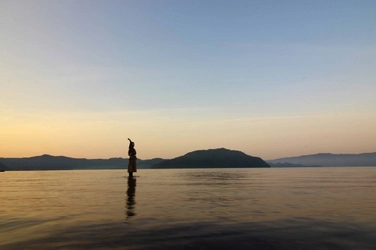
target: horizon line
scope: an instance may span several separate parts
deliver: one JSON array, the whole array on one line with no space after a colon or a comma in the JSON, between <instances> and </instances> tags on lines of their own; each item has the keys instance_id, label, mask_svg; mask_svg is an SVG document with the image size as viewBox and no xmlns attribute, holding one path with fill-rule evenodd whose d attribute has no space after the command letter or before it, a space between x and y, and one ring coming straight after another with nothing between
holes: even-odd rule
<instances>
[{"instance_id":1,"label":"horizon line","mask_svg":"<svg viewBox=\"0 0 376 250\"><path fill-rule=\"evenodd\" d=\"M46 156L57 157L62 157L74 159L98 160L120 159L128 159L128 157L114 156L115 157L103 158L94 158L76 157L72 157L65 155L54 155L46 153L39 155L26 156L18 157L7 157L1 156L0 158L15 158L13 159L29 158ZM308 154L292 156L288 156L272 159L268 159L264 161L272 161L280 159L299 157L317 155L321 154L342 155L354 155L369 154L376 153L376 151L372 152L354 153L337 153L323 152ZM138 158L138 160L142 160L143 161L147 160L160 159L167 160L176 158L184 155L185 154L182 155L171 158L168 158L156 157L145 159ZM224 149L243 152L243 151L224 148L222 146L222 148L200 149L191 151L186 153L186 154L189 153L197 151L206 150ZM264 160L264 159L258 156L255 156L251 155L254 157L258 157ZM249 154L244 153L247 155Z\"/></svg>"}]
</instances>

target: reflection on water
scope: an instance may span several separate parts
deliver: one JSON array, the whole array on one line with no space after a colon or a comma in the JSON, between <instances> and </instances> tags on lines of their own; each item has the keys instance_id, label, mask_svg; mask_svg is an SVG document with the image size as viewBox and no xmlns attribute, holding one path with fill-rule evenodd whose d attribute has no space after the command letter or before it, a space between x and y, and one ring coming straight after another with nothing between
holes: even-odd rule
<instances>
[{"instance_id":1,"label":"reflection on water","mask_svg":"<svg viewBox=\"0 0 376 250\"><path fill-rule=\"evenodd\" d=\"M126 203L126 219L136 215L135 210L134 212L135 208L136 200L135 202L136 184L136 178L134 177L128 177L128 182L127 180L128 186L126 193L127 194Z\"/></svg>"},{"instance_id":2,"label":"reflection on water","mask_svg":"<svg viewBox=\"0 0 376 250\"><path fill-rule=\"evenodd\" d=\"M238 172L234 171L235 172L219 171L202 171L202 169L199 169L193 172L190 171L181 173L180 176L184 178L185 177L192 180L193 179L197 181L198 181L209 184L213 182L213 181L218 182L222 182L224 183L231 180L232 184L236 184L236 181L238 181L246 179L247 177L246 173L242 172Z\"/></svg>"},{"instance_id":3,"label":"reflection on water","mask_svg":"<svg viewBox=\"0 0 376 250\"><path fill-rule=\"evenodd\" d=\"M2 173L0 181L0 250L27 249L375 249L376 241L376 168L308 168L306 169L207 169L141 170L137 179L137 198L136 194L136 177L128 179L124 170L68 171L19 171Z\"/></svg>"}]
</instances>

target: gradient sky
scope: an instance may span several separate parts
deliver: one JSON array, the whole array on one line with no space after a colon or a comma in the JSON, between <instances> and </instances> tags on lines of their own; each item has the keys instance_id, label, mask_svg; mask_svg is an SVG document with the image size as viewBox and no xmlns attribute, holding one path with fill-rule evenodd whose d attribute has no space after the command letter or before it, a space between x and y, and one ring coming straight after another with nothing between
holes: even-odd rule
<instances>
[{"instance_id":1,"label":"gradient sky","mask_svg":"<svg viewBox=\"0 0 376 250\"><path fill-rule=\"evenodd\" d=\"M173 158L194 150L224 147L268 159L323 152L338 153L376 152L376 1L356 0L352 1L320 0L258 0L206 0L177 1L173 0L101 0L32 0L1 0L0 5L0 157L25 157L46 154L91 158L127 157L128 137L135 141L139 159L147 159L156 157Z\"/></svg>"}]
</instances>

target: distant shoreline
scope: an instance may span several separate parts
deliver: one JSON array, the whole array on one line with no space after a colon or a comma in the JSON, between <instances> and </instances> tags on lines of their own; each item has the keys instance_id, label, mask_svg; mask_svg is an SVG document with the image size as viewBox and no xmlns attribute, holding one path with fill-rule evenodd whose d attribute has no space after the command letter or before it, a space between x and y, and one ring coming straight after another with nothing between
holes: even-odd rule
<instances>
[{"instance_id":1,"label":"distant shoreline","mask_svg":"<svg viewBox=\"0 0 376 250\"><path fill-rule=\"evenodd\" d=\"M77 158L73 158L62 156L54 156L46 155L24 158L0 158L0 170L9 171L16 171L23 170L27 171L50 170L107 170L126 169L128 162L128 158L93 159ZM257 167L257 162L249 165L244 163L251 159L263 160L258 157L249 156L240 151L230 150L222 148L221 149L203 150L194 151L182 156L171 159L156 158L148 160L137 159L137 165L138 169L149 169L155 166L163 166L163 168L172 168L176 169L185 168L236 168L236 166L247 167ZM319 167L372 167L376 166L376 153L350 154L336 154L322 153L320 154L308 155L270 160L264 161L272 168L296 168Z\"/></svg>"}]
</instances>

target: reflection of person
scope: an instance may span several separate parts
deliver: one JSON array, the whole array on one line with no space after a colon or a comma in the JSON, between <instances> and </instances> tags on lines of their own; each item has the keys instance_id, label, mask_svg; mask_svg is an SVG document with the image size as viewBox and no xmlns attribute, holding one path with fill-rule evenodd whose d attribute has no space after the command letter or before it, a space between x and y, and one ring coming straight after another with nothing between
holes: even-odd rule
<instances>
[{"instance_id":1,"label":"reflection of person","mask_svg":"<svg viewBox=\"0 0 376 250\"><path fill-rule=\"evenodd\" d=\"M136 151L134 147L135 145L133 141L132 141L128 138L129 142L130 141L128 153L129 157L128 170L129 176L131 177L133 176L133 172L137 172L136 163L137 158L136 155Z\"/></svg>"},{"instance_id":2,"label":"reflection of person","mask_svg":"<svg viewBox=\"0 0 376 250\"><path fill-rule=\"evenodd\" d=\"M129 178L128 176L128 187L127 192L126 209L127 209L126 212L127 218L131 217L136 215L134 211L135 205L136 204L135 199L136 183L136 179L130 176Z\"/></svg>"}]
</instances>

